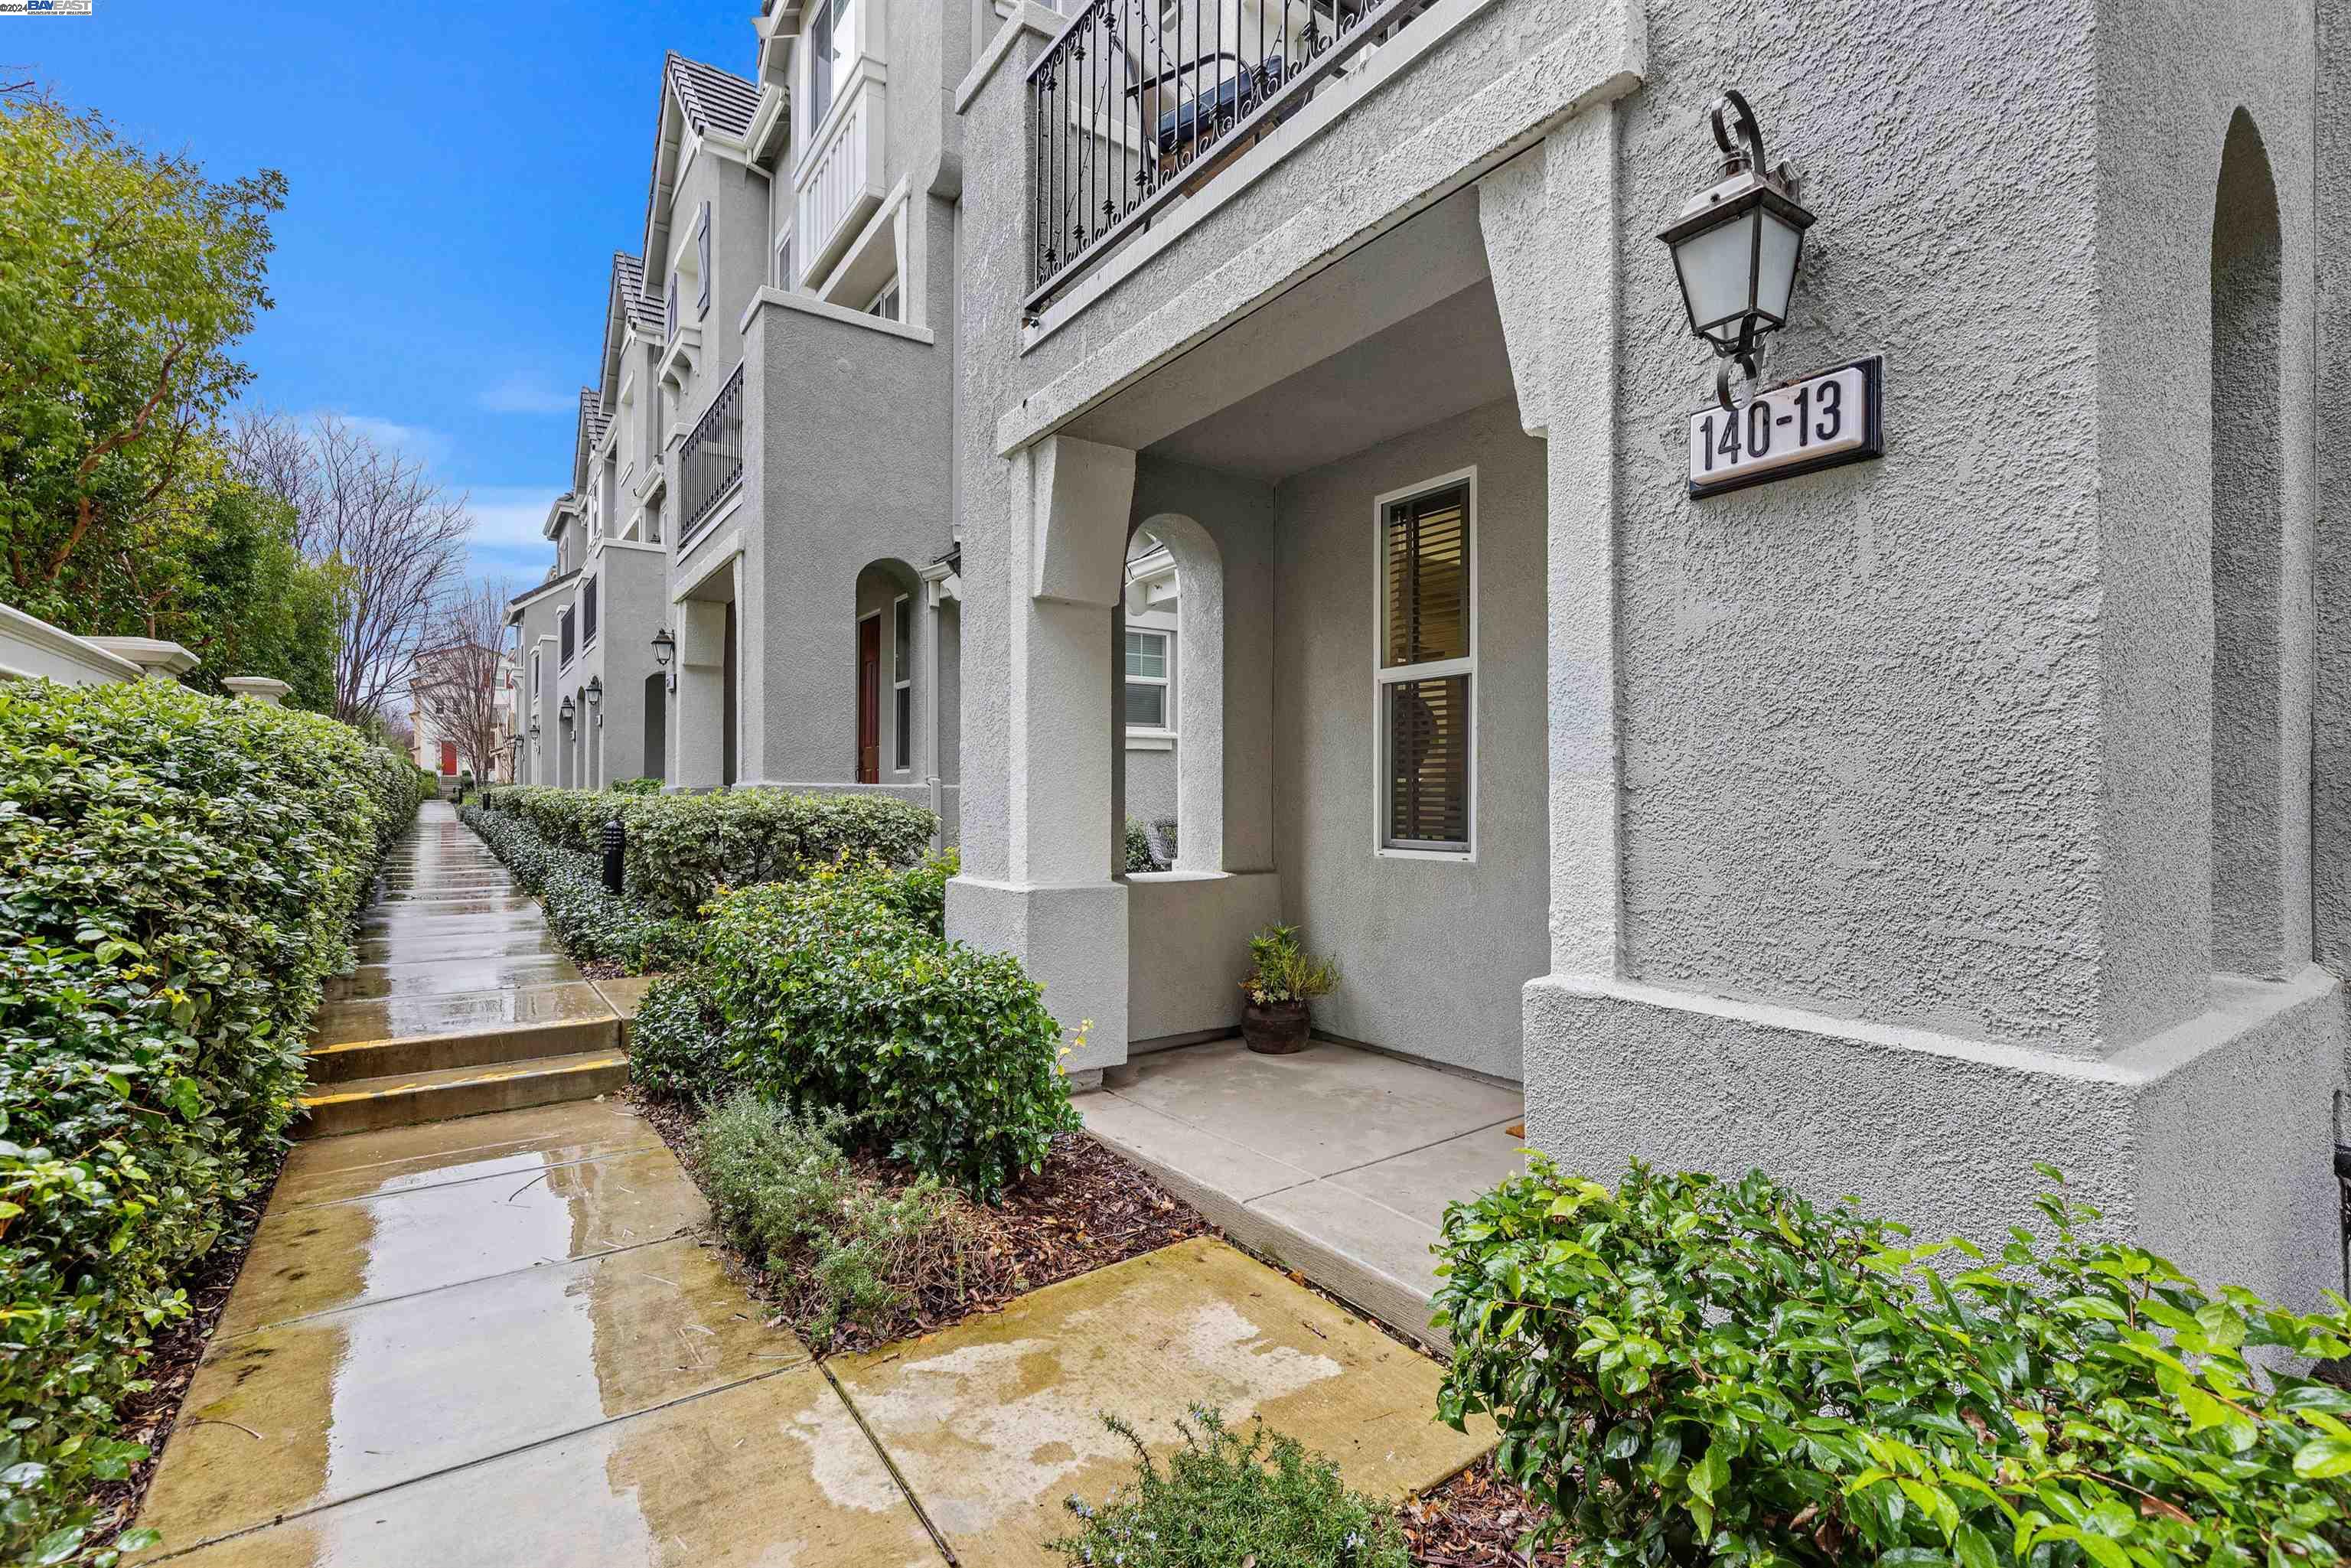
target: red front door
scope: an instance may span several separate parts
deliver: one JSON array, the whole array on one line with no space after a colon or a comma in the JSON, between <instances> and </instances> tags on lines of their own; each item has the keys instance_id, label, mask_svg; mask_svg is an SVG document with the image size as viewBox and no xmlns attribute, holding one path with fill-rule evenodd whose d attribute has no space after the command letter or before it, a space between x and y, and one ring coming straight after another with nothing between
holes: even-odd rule
<instances>
[{"instance_id":1,"label":"red front door","mask_svg":"<svg viewBox=\"0 0 2351 1568\"><path fill-rule=\"evenodd\" d=\"M454 741L445 739L440 742L440 772L445 776L454 776L457 771L457 753Z\"/></svg>"},{"instance_id":2,"label":"red front door","mask_svg":"<svg viewBox=\"0 0 2351 1568\"><path fill-rule=\"evenodd\" d=\"M858 680L858 741L857 780L862 783L879 783L879 713L881 621L877 615L859 622Z\"/></svg>"}]
</instances>

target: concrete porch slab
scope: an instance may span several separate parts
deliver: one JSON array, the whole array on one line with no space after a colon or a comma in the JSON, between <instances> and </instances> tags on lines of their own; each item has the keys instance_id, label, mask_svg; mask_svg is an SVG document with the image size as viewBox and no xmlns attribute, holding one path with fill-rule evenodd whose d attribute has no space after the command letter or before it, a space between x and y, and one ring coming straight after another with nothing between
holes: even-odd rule
<instances>
[{"instance_id":1,"label":"concrete porch slab","mask_svg":"<svg viewBox=\"0 0 2351 1568\"><path fill-rule=\"evenodd\" d=\"M183 1547L574 1432L806 1360L792 1336L767 1329L706 1249L682 1239L368 1304L216 1342L193 1379L141 1519Z\"/></svg>"},{"instance_id":2,"label":"concrete porch slab","mask_svg":"<svg viewBox=\"0 0 2351 1568\"><path fill-rule=\"evenodd\" d=\"M1077 1099L1089 1133L1152 1173L1243 1246L1280 1260L1384 1322L1434 1344L1444 1338L1428 1322L1437 1281L1431 1253L1446 1204L1482 1192L1522 1168L1522 1143L1506 1130L1522 1113L1518 1092L1356 1048L1317 1042L1292 1057L1258 1057L1228 1040L1148 1055L1130 1064L1128 1082Z\"/></svg>"},{"instance_id":3,"label":"concrete porch slab","mask_svg":"<svg viewBox=\"0 0 2351 1568\"><path fill-rule=\"evenodd\" d=\"M434 1568L515 1568L521 1564L578 1565L581 1568L939 1568L946 1561L819 1371L805 1367L784 1371L235 1538L173 1560L186 1568L350 1568L420 1564ZM810 1439L829 1427L834 1437L817 1452Z\"/></svg>"},{"instance_id":4,"label":"concrete porch slab","mask_svg":"<svg viewBox=\"0 0 2351 1568\"><path fill-rule=\"evenodd\" d=\"M1101 1423L1105 1411L1132 1421L1159 1456L1180 1443L1176 1425L1194 1402L1218 1409L1238 1424L1254 1416L1336 1460L1351 1485L1390 1499L1430 1487L1471 1462L1494 1442L1489 1424L1458 1434L1434 1421L1438 1365L1232 1248L1206 1239L1178 1244L1035 1292L994 1313L905 1344L829 1364L846 1396L965 1568L1040 1568L1063 1562L1042 1549L1073 1524L1061 1501L1074 1491L1096 1501L1134 1471L1132 1452Z\"/></svg>"},{"instance_id":5,"label":"concrete porch slab","mask_svg":"<svg viewBox=\"0 0 2351 1568\"><path fill-rule=\"evenodd\" d=\"M272 1208L257 1230L252 1253L215 1332L225 1337L302 1317L653 1242L678 1235L707 1219L706 1204L665 1148L652 1148L569 1164L344 1202Z\"/></svg>"}]
</instances>

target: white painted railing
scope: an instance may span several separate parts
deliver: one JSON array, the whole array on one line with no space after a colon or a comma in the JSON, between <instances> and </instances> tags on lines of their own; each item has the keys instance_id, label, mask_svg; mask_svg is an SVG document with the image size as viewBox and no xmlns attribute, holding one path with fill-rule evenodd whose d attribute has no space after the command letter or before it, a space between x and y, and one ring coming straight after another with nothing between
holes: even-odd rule
<instances>
[{"instance_id":1,"label":"white painted railing","mask_svg":"<svg viewBox=\"0 0 2351 1568\"><path fill-rule=\"evenodd\" d=\"M819 277L881 202L884 89L881 83L859 73L851 78L843 103L830 119L823 141L801 163L797 176L796 232L801 247L803 277Z\"/></svg>"}]
</instances>

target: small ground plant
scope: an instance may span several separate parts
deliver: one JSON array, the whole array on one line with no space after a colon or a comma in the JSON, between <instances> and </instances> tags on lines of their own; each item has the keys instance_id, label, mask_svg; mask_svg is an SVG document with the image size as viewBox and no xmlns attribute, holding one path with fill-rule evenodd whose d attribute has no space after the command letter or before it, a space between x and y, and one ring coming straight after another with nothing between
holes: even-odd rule
<instances>
[{"instance_id":1,"label":"small ground plant","mask_svg":"<svg viewBox=\"0 0 2351 1568\"><path fill-rule=\"evenodd\" d=\"M1104 1424L1135 1450L1135 1479L1116 1489L1098 1508L1073 1495L1064 1504L1080 1523L1077 1532L1047 1546L1073 1563L1108 1568L1230 1568L1248 1562L1259 1568L1412 1568L1402 1531L1383 1503L1346 1488L1334 1463L1254 1421L1246 1436L1229 1429L1217 1411L1195 1405L1182 1432L1184 1443L1161 1469L1133 1427L1112 1416Z\"/></svg>"},{"instance_id":2,"label":"small ground plant","mask_svg":"<svg viewBox=\"0 0 2351 1568\"><path fill-rule=\"evenodd\" d=\"M1633 1166L1618 1190L1562 1171L1538 1154L1526 1175L1446 1214L1437 1307L1456 1347L1439 1412L1455 1426L1482 1411L1501 1426L1497 1468L1545 1504L1594 1564L1958 1563L1959 1568L2333 1563L2351 1550L2351 1395L2323 1382L2256 1371L2246 1352L2265 1347L2294 1365L2346 1354L2351 1313L2340 1297L2315 1315L2283 1311L2236 1287L2208 1293L2161 1257L2085 1235L2097 1211L2069 1198L2056 1172L2040 1203L2051 1238L2019 1228L1996 1256L1964 1242L1911 1247L1906 1228L1842 1204L1823 1209L1758 1173L1735 1182Z\"/></svg>"},{"instance_id":3,"label":"small ground plant","mask_svg":"<svg viewBox=\"0 0 2351 1568\"><path fill-rule=\"evenodd\" d=\"M944 1268L952 1273L969 1230L960 1201L932 1179L918 1180L893 1192L858 1174L841 1145L846 1121L837 1110L800 1115L740 1090L719 1104L698 1127L700 1168L718 1221L747 1252L764 1259L771 1271L802 1281L815 1301L808 1330L820 1350L841 1324L875 1324L888 1316L903 1301L902 1281L914 1272Z\"/></svg>"}]
</instances>

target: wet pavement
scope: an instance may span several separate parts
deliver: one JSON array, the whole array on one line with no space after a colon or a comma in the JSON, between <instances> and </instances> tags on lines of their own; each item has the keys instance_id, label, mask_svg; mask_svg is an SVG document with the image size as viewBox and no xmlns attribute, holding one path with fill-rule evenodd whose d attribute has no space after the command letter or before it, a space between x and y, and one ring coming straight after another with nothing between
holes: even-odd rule
<instances>
[{"instance_id":1,"label":"wet pavement","mask_svg":"<svg viewBox=\"0 0 2351 1568\"><path fill-rule=\"evenodd\" d=\"M910 1568L955 1561L977 1568L1051 1563L1041 1543L1070 1525L1060 1500L1074 1490L1097 1499L1132 1469L1098 1414L1123 1415L1163 1453L1193 1402L1267 1421L1337 1459L1351 1484L1391 1496L1441 1481L1491 1443L1434 1424L1437 1364L1222 1242L1193 1240L1059 1284L932 1336L820 1366L720 1265L700 1195L653 1129L616 1099L597 1098L313 1139L293 1150L162 1456L140 1520L164 1539L138 1560L216 1568L504 1568L517 1564ZM398 990L344 1004L339 1033L370 1045L360 1019L544 1028L593 997L619 1017L632 1014L643 983L529 979L547 998L486 1000L475 960L455 959L438 1014ZM403 853L404 876L482 878L486 850L431 805Z\"/></svg>"}]
</instances>

